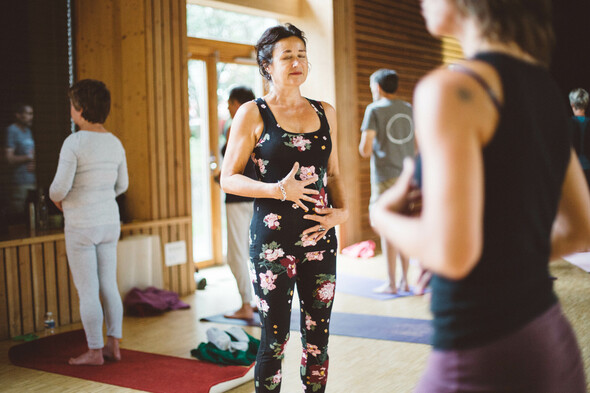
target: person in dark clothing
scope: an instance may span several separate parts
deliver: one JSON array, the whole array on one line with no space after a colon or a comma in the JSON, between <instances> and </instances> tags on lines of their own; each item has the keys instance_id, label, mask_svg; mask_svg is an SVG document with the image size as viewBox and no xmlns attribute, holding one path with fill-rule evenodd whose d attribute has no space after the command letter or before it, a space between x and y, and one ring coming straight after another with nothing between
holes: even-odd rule
<instances>
[{"instance_id":1,"label":"person in dark clothing","mask_svg":"<svg viewBox=\"0 0 590 393\"><path fill-rule=\"evenodd\" d=\"M590 187L590 134L590 117L586 116L586 112L589 102L589 95L587 91L581 88L573 89L569 94L569 100L573 114L572 118L573 126L572 142L579 159L586 178L587 183Z\"/></svg>"},{"instance_id":2,"label":"person in dark clothing","mask_svg":"<svg viewBox=\"0 0 590 393\"><path fill-rule=\"evenodd\" d=\"M398 182L380 198L371 213L371 219L376 229L403 252L416 258L432 272L433 348L426 370L416 389L418 393L458 392L586 392L584 369L574 332L561 310L549 272L549 261L586 248L590 240L590 197L583 179L583 173L568 136L569 118L558 87L547 70L553 38L550 0L501 2L489 0L422 0L422 10L429 32L436 36L455 36L462 46L466 60L452 66L444 66L428 74L417 86L414 98L416 136L422 159L422 192L412 187L413 161L407 161Z\"/></svg>"},{"instance_id":3,"label":"person in dark clothing","mask_svg":"<svg viewBox=\"0 0 590 393\"><path fill-rule=\"evenodd\" d=\"M265 96L241 106L234 120L221 175L221 184L225 192L255 198L253 219L250 228L250 260L255 278L255 288L262 327L261 342L255 369L255 392L279 392L281 387L282 371L281 364L289 334L293 292L296 286L299 298L302 350L301 378L305 390L321 393L325 391L329 361L328 350L329 325L335 287L337 242L335 227L347 219L348 213L339 176L337 148L336 113L331 105L302 97L300 87L307 77L309 71L304 33L291 24L270 27L263 33L256 46L258 62L261 74L271 83L271 91ZM241 174L250 159L255 162L258 180L252 180Z\"/></svg>"}]
</instances>

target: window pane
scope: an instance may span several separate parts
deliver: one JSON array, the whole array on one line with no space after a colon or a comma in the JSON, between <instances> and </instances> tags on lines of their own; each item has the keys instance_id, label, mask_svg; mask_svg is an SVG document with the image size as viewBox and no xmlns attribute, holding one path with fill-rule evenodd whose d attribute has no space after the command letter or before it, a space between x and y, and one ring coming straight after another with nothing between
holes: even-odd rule
<instances>
[{"instance_id":1,"label":"window pane","mask_svg":"<svg viewBox=\"0 0 590 393\"><path fill-rule=\"evenodd\" d=\"M248 44L254 45L258 39L267 28L278 24L276 19L233 12L192 4L187 4L187 28L188 36L193 37Z\"/></svg>"}]
</instances>

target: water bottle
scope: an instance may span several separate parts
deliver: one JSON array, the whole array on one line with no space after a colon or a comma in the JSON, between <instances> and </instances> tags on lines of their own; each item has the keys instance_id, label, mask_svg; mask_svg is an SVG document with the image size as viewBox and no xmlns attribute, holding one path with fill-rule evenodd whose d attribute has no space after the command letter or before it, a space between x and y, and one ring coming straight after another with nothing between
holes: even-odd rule
<instances>
[{"instance_id":1,"label":"water bottle","mask_svg":"<svg viewBox=\"0 0 590 393\"><path fill-rule=\"evenodd\" d=\"M55 321L52 312L47 312L45 315L44 323L45 331L45 335L50 335L55 333Z\"/></svg>"}]
</instances>

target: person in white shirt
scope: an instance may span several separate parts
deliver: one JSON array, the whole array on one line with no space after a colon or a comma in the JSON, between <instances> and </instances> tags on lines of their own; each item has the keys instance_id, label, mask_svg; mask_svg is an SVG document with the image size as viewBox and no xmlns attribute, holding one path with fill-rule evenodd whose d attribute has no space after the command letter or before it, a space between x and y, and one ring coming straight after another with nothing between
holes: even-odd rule
<instances>
[{"instance_id":1,"label":"person in white shirt","mask_svg":"<svg viewBox=\"0 0 590 393\"><path fill-rule=\"evenodd\" d=\"M120 232L120 216L115 198L127 190L128 178L125 151L119 139L103 127L110 110L110 93L103 82L86 79L75 83L69 90L71 105L71 117L80 130L66 138L62 147L56 174L50 188L50 198L64 214L66 250L69 264L80 301L80 313L87 339L89 351L68 361L73 365L102 365L105 360L120 360L119 340L122 336L122 326L123 308L116 281L116 250ZM103 305L107 331L107 342L105 346L102 333L103 317Z\"/></svg>"}]
</instances>

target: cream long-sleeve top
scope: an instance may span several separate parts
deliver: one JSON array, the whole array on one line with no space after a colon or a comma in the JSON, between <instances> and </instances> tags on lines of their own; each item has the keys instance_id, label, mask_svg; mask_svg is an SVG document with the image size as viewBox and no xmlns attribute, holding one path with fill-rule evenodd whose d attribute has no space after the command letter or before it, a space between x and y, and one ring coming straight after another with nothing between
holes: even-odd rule
<instances>
[{"instance_id":1,"label":"cream long-sleeve top","mask_svg":"<svg viewBox=\"0 0 590 393\"><path fill-rule=\"evenodd\" d=\"M66 227L74 227L85 228L116 223L120 221L119 211L115 198L127 190L128 186L128 175L125 151L122 144L118 138L109 132L105 133L81 130L67 137L61 149L57 171L49 191L50 198L57 202L62 201L65 223Z\"/></svg>"}]
</instances>

